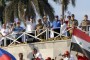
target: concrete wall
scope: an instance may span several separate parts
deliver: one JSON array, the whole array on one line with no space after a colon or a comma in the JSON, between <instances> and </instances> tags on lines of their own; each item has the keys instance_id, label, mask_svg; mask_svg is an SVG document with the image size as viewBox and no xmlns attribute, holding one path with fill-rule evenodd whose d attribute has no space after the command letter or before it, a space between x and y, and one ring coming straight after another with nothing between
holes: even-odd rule
<instances>
[{"instance_id":1,"label":"concrete wall","mask_svg":"<svg viewBox=\"0 0 90 60\"><path fill-rule=\"evenodd\" d=\"M43 58L46 59L48 57L52 57L53 58L57 57L57 60L61 59L60 58L60 56L59 55L64 53L66 50L69 50L70 44L70 40L57 40L59 41L54 41L42 42L36 43L24 44L16 45L2 48L6 50L15 56L17 59L18 60L18 53L23 53L24 55L24 59L26 60L30 60L32 56L32 50L33 48L37 48L40 53L41 53Z\"/></svg>"}]
</instances>

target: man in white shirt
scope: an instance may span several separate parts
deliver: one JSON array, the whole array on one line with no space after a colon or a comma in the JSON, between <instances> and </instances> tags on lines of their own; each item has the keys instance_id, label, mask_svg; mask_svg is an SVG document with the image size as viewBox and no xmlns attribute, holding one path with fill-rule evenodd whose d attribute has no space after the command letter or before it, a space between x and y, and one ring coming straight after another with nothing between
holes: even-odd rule
<instances>
[{"instance_id":1,"label":"man in white shirt","mask_svg":"<svg viewBox=\"0 0 90 60\"><path fill-rule=\"evenodd\" d=\"M41 53L39 52L38 51L35 47L33 50L33 58L36 59L43 60L42 57Z\"/></svg>"},{"instance_id":2,"label":"man in white shirt","mask_svg":"<svg viewBox=\"0 0 90 60\"><path fill-rule=\"evenodd\" d=\"M35 34L35 30L34 32L35 28L35 24L36 25L33 20L35 20L31 17L27 22L26 20L26 32L31 35L34 36ZM30 37L32 36L27 36L27 40L29 37L32 42L34 38Z\"/></svg>"},{"instance_id":3,"label":"man in white shirt","mask_svg":"<svg viewBox=\"0 0 90 60\"><path fill-rule=\"evenodd\" d=\"M35 24L32 18L31 18L27 21L26 22L26 32L33 33L33 30L35 30Z\"/></svg>"},{"instance_id":4,"label":"man in white shirt","mask_svg":"<svg viewBox=\"0 0 90 60\"><path fill-rule=\"evenodd\" d=\"M6 24L3 24L2 29L1 27L1 31L2 37L3 37L7 36L10 32L8 31L10 30L6 28ZM10 42L10 40L7 40L6 43L9 44ZM4 41L2 41L2 46L4 43Z\"/></svg>"},{"instance_id":5,"label":"man in white shirt","mask_svg":"<svg viewBox=\"0 0 90 60\"><path fill-rule=\"evenodd\" d=\"M6 24L3 24L2 29L1 27L1 32L2 36L5 36L9 34L9 30L6 28Z\"/></svg>"}]
</instances>

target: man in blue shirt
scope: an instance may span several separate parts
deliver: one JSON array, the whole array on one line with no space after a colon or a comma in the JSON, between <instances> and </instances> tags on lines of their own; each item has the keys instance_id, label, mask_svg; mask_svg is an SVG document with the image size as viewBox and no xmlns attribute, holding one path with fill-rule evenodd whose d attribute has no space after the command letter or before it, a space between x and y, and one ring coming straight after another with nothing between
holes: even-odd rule
<instances>
[{"instance_id":1,"label":"man in blue shirt","mask_svg":"<svg viewBox=\"0 0 90 60\"><path fill-rule=\"evenodd\" d=\"M60 20L59 21L58 16L55 16L55 19L52 24L52 27L55 32L60 33L60 29L61 25ZM55 37L58 35L55 33L54 36Z\"/></svg>"},{"instance_id":2,"label":"man in blue shirt","mask_svg":"<svg viewBox=\"0 0 90 60\"><path fill-rule=\"evenodd\" d=\"M20 26L20 22L17 22L16 27L14 27L13 31L17 33L16 36L17 39L22 33L20 33L24 31L24 28ZM22 39L20 38L17 40L20 42L22 42Z\"/></svg>"}]
</instances>

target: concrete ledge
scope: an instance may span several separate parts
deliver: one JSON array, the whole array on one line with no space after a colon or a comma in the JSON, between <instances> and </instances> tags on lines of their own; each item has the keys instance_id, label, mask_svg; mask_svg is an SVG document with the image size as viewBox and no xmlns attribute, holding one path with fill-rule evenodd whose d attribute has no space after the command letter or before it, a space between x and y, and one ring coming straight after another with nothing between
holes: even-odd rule
<instances>
[{"instance_id":1,"label":"concrete ledge","mask_svg":"<svg viewBox=\"0 0 90 60\"><path fill-rule=\"evenodd\" d=\"M18 60L18 53L23 53L24 55L24 59L26 60L30 60L32 56L32 54L31 53L33 48L37 48L42 55L45 60L47 57L52 57L53 58L57 57L57 60L59 60L60 57L59 54L63 54L65 52L63 51L69 50L70 45L70 41L72 40L54 40L56 41L52 41L40 42L36 43L24 44L15 45L13 46L3 47L3 49L7 50L9 52L14 55L17 59Z\"/></svg>"},{"instance_id":2,"label":"concrete ledge","mask_svg":"<svg viewBox=\"0 0 90 60\"><path fill-rule=\"evenodd\" d=\"M66 40L57 40L49 41L41 42L31 43L27 43L30 44L40 44L51 43L64 42L70 42L72 40L70 39ZM1 47L4 48L9 48L14 47L18 47L22 45L23 46L27 45L27 44L26 42L25 44L23 43L21 44L13 45L5 47Z\"/></svg>"}]
</instances>

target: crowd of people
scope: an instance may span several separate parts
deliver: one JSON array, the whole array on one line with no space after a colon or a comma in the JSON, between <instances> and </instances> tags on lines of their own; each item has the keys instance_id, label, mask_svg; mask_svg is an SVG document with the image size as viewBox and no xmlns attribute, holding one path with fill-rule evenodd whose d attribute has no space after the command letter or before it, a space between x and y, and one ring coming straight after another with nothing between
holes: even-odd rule
<instances>
[{"instance_id":1,"label":"crowd of people","mask_svg":"<svg viewBox=\"0 0 90 60\"><path fill-rule=\"evenodd\" d=\"M70 28L75 27L80 27L85 33L85 31L89 31L90 20L88 20L88 15L85 15L84 18L80 24L80 26L77 19L75 19L75 15L73 13L71 16L67 16L67 19L63 18L65 19L60 18L57 16L55 16L55 20L54 18L53 22L50 22L47 17L48 16L44 16L43 19L38 19L37 21L37 25L33 17L31 17L25 20L24 23L25 27L21 26L21 21L19 21L19 20L12 23L6 23L2 24L2 26L0 30L0 38L2 37L9 36L7 35L15 33L16 34L12 35L14 38L18 38L22 33L22 32L26 32L31 35L34 36L35 36L35 31L36 29L36 33L37 35L44 31L46 30L44 29L50 29L55 32L60 33L61 33L60 29L63 24L66 24L67 30ZM42 59L42 55L39 53L38 52L36 49L34 49L33 56L32 60L36 59L37 60L41 60ZM62 56L62 59L60 60L68 60L69 59L74 60L74 59L67 50ZM84 56L80 56L77 52L76 56L78 60L81 60L79 59L84 60L88 60L84 54L82 55ZM70 37L72 36L72 30L68 30L70 31L67 31L67 36ZM44 33L40 36L39 37L39 38L44 39L46 38L46 32ZM20 60L23 60L23 54L21 53L19 54ZM12 42L12 39L11 41L8 39L6 39L7 43L7 45L11 43L9 42ZM22 43L23 42L23 38L19 38L18 41ZM34 37L28 36L26 36L26 39L32 38ZM56 59L51 59L49 56L46 60L54 60ZM59 34L54 33L54 37L55 37ZM50 34L52 33L48 32L49 35L48 35L50 39ZM2 41L2 44L1 45L5 44L4 43L3 39ZM33 39L36 40L38 39Z\"/></svg>"},{"instance_id":2,"label":"crowd of people","mask_svg":"<svg viewBox=\"0 0 90 60\"><path fill-rule=\"evenodd\" d=\"M21 21L18 20L12 23L5 23L3 24L1 29L0 30L1 36L4 37L14 32L15 34L16 32L15 37L13 34L14 38L15 38L19 37L22 33L20 32L28 32L28 34L35 36L35 31L33 30L36 30L36 33L37 35L44 31L46 29L52 29L52 31L59 33L61 33L60 30L61 25L66 24L67 28L68 29L73 27L77 27L77 26L82 27L80 28L84 31L89 31L89 27L88 26L90 25L90 21L88 19L88 15L85 15L84 18L80 24L80 26L79 25L78 20L75 19L75 15L73 13L71 16L67 16L67 20L66 21L64 17L64 19L60 18L60 20L58 16L55 16L55 20L54 18L53 22L50 22L47 17L48 16L44 16L43 19L38 19L37 24L36 23L33 17L31 17L27 19L25 19L24 23L25 27L21 26ZM72 30L68 30L70 31L67 31L67 36L70 37L72 36ZM45 33L46 35L46 32L44 33L40 36L38 36L42 39L45 39L46 37ZM18 39L19 42L23 42L23 39L21 38ZM59 34L54 33L54 37L55 37ZM7 38L7 44L11 43L10 42ZM29 38L33 38L30 36L25 37L28 39ZM49 39L51 35L50 36L50 32L47 33L49 33L48 37L49 35Z\"/></svg>"},{"instance_id":3,"label":"crowd of people","mask_svg":"<svg viewBox=\"0 0 90 60\"><path fill-rule=\"evenodd\" d=\"M64 53L65 54L59 55L63 57L58 60L77 60L75 59L80 60L90 60L84 55L86 54L79 54L77 51L76 55L76 59L75 56L71 55L69 51L65 51ZM42 55L35 47L32 52L33 57L29 60L57 60L57 57L56 57L53 59L50 57L45 58L47 59L43 59ZM24 60L23 55L23 53L19 53L19 60Z\"/></svg>"},{"instance_id":4,"label":"crowd of people","mask_svg":"<svg viewBox=\"0 0 90 60\"><path fill-rule=\"evenodd\" d=\"M76 59L73 55L71 55L69 51L65 51L65 52L62 56L61 60L76 60L74 59L81 60L90 60L84 55L86 54L79 54L77 51L76 55Z\"/></svg>"}]
</instances>

